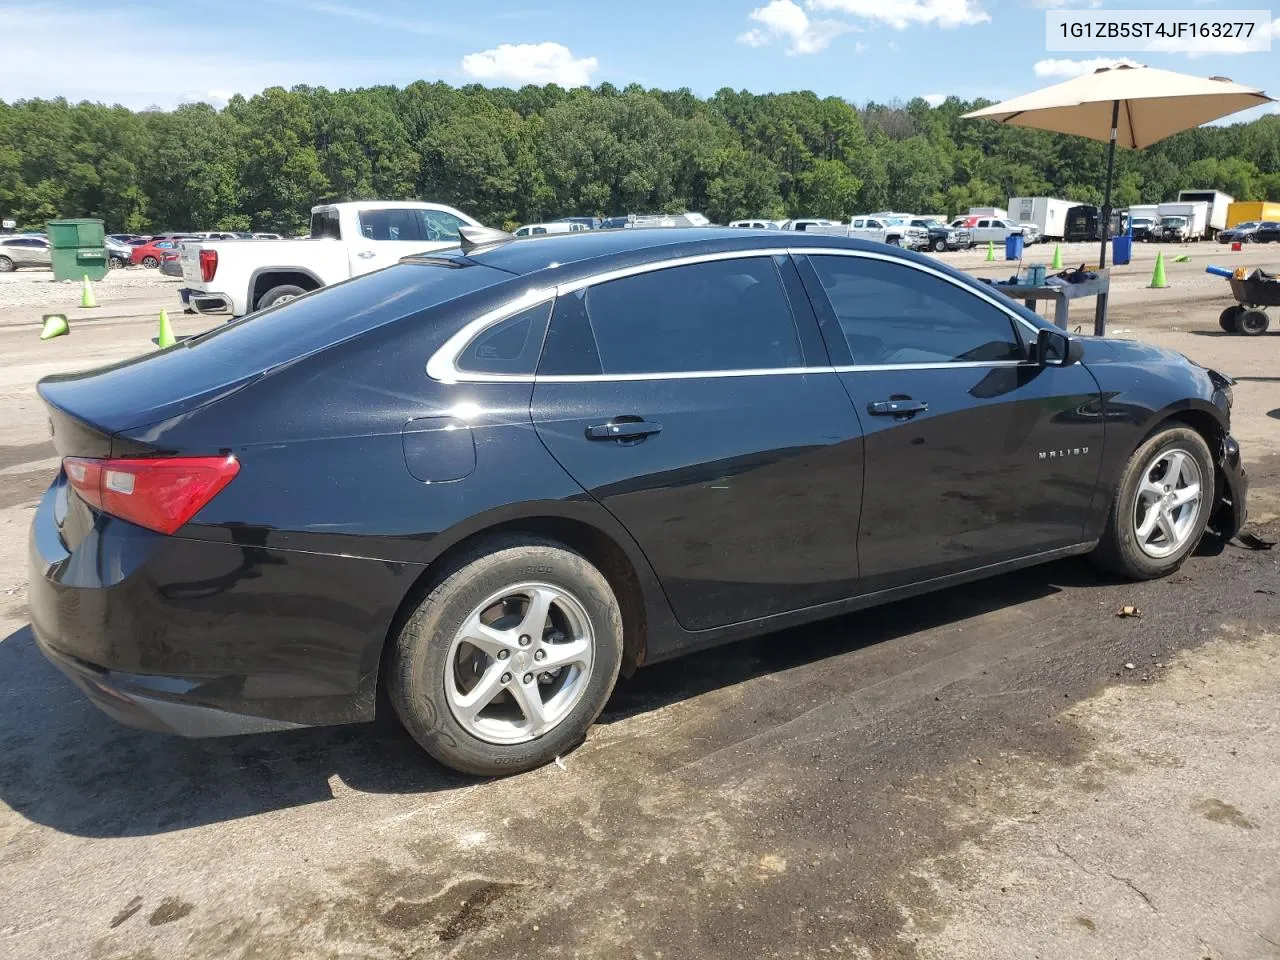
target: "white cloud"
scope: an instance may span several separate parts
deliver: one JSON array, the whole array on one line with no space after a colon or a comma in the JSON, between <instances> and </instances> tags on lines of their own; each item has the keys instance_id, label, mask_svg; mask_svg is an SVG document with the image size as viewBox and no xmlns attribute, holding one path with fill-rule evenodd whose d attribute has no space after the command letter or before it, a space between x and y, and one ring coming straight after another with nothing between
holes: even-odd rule
<instances>
[{"instance_id":1,"label":"white cloud","mask_svg":"<svg viewBox=\"0 0 1280 960\"><path fill-rule=\"evenodd\" d=\"M462 58L461 69L467 75L478 80L519 84L540 84L555 83L565 87L575 87L589 84L591 75L598 69L598 60L594 57L575 58L568 48L558 43L544 42L536 44L503 44L482 52L468 54Z\"/></svg>"},{"instance_id":2,"label":"white cloud","mask_svg":"<svg viewBox=\"0 0 1280 960\"><path fill-rule=\"evenodd\" d=\"M922 99L932 107L937 107L944 103L947 98L947 94L938 93L924 94Z\"/></svg>"},{"instance_id":3,"label":"white cloud","mask_svg":"<svg viewBox=\"0 0 1280 960\"><path fill-rule=\"evenodd\" d=\"M1098 69L1113 67L1119 65L1140 66L1137 62L1127 58L1112 58L1099 57L1085 60L1059 59L1047 59L1036 62L1033 67L1036 77L1050 77L1073 78L1092 72Z\"/></svg>"},{"instance_id":4,"label":"white cloud","mask_svg":"<svg viewBox=\"0 0 1280 960\"><path fill-rule=\"evenodd\" d=\"M235 91L214 88L202 91L186 91L179 98L181 103L206 103L221 109L234 96Z\"/></svg>"},{"instance_id":5,"label":"white cloud","mask_svg":"<svg viewBox=\"0 0 1280 960\"><path fill-rule=\"evenodd\" d=\"M870 49L869 45L865 44L858 40L855 44L855 54L860 54L865 52Z\"/></svg>"},{"instance_id":6,"label":"white cloud","mask_svg":"<svg viewBox=\"0 0 1280 960\"><path fill-rule=\"evenodd\" d=\"M830 20L811 20L801 7L792 0L771 0L766 5L755 9L749 14L749 18L761 24L762 28L753 28L738 36L738 41L752 47L764 46L774 39L785 40L788 44L787 53L791 55L816 53L826 48L836 36L855 29L850 25Z\"/></svg>"},{"instance_id":7,"label":"white cloud","mask_svg":"<svg viewBox=\"0 0 1280 960\"><path fill-rule=\"evenodd\" d=\"M903 30L914 24L936 24L945 29L988 22L992 19L981 7L979 0L807 0L807 5L811 10L839 12L864 19L882 22L895 29Z\"/></svg>"}]
</instances>

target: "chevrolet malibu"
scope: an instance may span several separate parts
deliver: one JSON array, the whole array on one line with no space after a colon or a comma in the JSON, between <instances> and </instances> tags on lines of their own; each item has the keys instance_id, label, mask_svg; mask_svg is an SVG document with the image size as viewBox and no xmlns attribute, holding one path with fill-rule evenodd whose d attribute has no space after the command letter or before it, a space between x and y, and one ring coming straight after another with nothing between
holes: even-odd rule
<instances>
[{"instance_id":1,"label":"chevrolet malibu","mask_svg":"<svg viewBox=\"0 0 1280 960\"><path fill-rule=\"evenodd\" d=\"M40 647L104 712L129 725L199 737L371 720L380 689L414 738L436 759L483 776L531 769L574 747L603 708L620 672L702 648L1079 553L1128 578L1156 578L1177 569L1207 530L1230 537L1244 521L1246 480L1230 429L1231 381L1176 354L1136 343L1070 336L972 278L910 252L829 236L730 229L600 231L522 239L469 227L462 243L307 295L136 360L39 383L63 466L38 506L29 543L32 624Z\"/></svg>"}]
</instances>

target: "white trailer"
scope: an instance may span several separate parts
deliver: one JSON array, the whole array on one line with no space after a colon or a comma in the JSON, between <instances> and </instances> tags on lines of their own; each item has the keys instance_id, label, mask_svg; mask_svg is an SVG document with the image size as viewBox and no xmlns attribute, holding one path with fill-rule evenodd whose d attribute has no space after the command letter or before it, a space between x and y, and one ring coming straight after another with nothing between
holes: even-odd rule
<instances>
[{"instance_id":1,"label":"white trailer","mask_svg":"<svg viewBox=\"0 0 1280 960\"><path fill-rule=\"evenodd\" d=\"M969 216L985 217L999 219L1009 219L1009 212L1000 208L986 206L988 207L970 207L968 211Z\"/></svg>"},{"instance_id":2,"label":"white trailer","mask_svg":"<svg viewBox=\"0 0 1280 960\"><path fill-rule=\"evenodd\" d=\"M1204 201L1162 203L1158 205L1158 224L1161 239L1167 242L1185 242L1208 238L1208 203Z\"/></svg>"},{"instance_id":3,"label":"white trailer","mask_svg":"<svg viewBox=\"0 0 1280 960\"><path fill-rule=\"evenodd\" d=\"M1207 227L1209 232L1205 235L1207 239L1212 239L1218 232L1227 228L1228 207L1235 201L1233 197L1221 191L1213 190L1182 190L1178 196L1178 200L1184 202L1204 201L1208 204Z\"/></svg>"},{"instance_id":4,"label":"white trailer","mask_svg":"<svg viewBox=\"0 0 1280 960\"><path fill-rule=\"evenodd\" d=\"M1076 205L1074 202L1050 197L1010 197L1008 202L1009 218L1019 223L1030 223L1036 226L1042 239L1060 241L1066 237L1066 213Z\"/></svg>"}]
</instances>

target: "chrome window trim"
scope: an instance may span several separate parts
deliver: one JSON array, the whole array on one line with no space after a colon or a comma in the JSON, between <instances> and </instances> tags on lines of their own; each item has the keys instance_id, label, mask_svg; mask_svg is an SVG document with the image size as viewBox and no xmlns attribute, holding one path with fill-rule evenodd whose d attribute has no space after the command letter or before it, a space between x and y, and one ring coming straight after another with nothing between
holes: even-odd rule
<instances>
[{"instance_id":1,"label":"chrome window trim","mask_svg":"<svg viewBox=\"0 0 1280 960\"><path fill-rule=\"evenodd\" d=\"M526 383L625 382L651 380L701 379L895 370L1028 366L1036 365L1025 360L934 362L899 364L854 364L850 365L623 374L553 375L483 373L460 370L456 365L458 357L474 338L486 329L526 309L592 285L669 268L734 259L783 256L842 256L881 260L906 266L945 281L986 302L1037 336L1039 328L988 293L923 264L912 263L892 254L874 251L802 246L798 247L773 247L699 254L619 268L549 287L537 287L469 321L432 354L426 365L426 373L431 379L444 383Z\"/></svg>"}]
</instances>

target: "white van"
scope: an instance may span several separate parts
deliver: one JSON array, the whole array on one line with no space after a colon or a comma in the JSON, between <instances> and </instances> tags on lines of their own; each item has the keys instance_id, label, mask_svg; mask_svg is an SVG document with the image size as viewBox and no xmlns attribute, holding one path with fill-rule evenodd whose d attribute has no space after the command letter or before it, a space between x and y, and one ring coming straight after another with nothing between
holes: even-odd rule
<instances>
[{"instance_id":1,"label":"white van","mask_svg":"<svg viewBox=\"0 0 1280 960\"><path fill-rule=\"evenodd\" d=\"M527 224L516 229L513 235L519 238L539 235L558 234L577 232L585 232L588 228L583 224L575 222L554 222L550 223Z\"/></svg>"}]
</instances>

